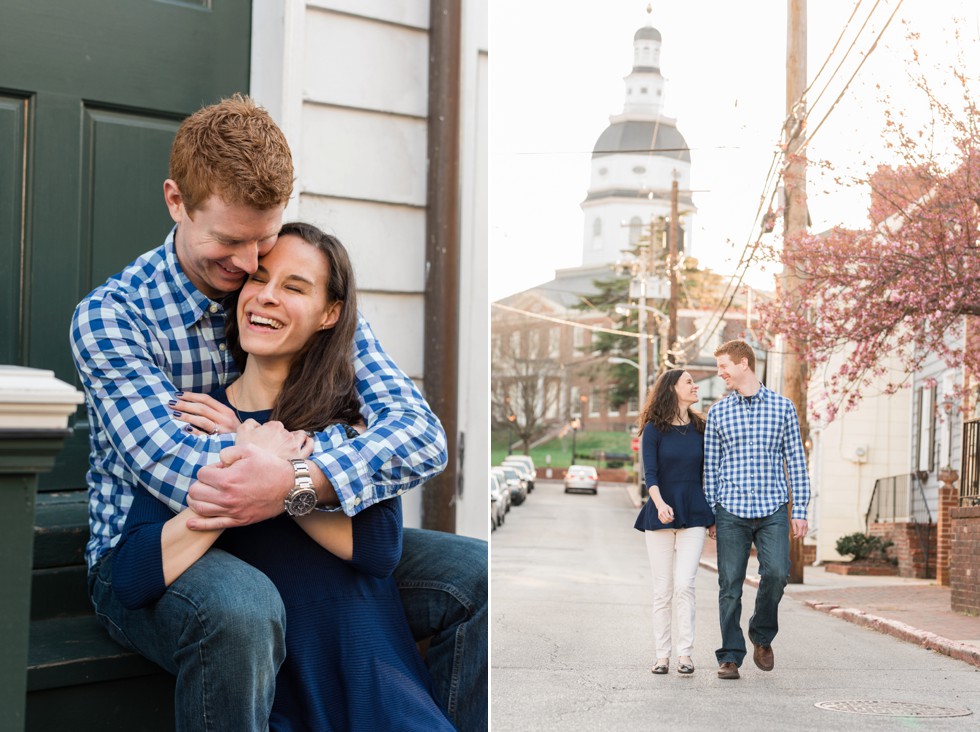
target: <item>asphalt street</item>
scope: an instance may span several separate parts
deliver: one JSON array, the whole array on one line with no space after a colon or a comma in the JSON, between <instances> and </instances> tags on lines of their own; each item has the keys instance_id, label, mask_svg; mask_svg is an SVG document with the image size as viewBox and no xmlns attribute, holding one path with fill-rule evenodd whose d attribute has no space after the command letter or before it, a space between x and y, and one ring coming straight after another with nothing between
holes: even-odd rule
<instances>
[{"instance_id":1,"label":"asphalt street","mask_svg":"<svg viewBox=\"0 0 980 732\"><path fill-rule=\"evenodd\" d=\"M717 576L702 568L697 577L697 638L692 677L676 674L676 655L667 676L653 676L654 648L650 626L652 590L642 534L632 528L637 513L621 485L601 485L598 495L563 493L561 482L540 481L524 505L512 509L504 526L491 535L491 724L494 732L545 730L692 730L741 728L787 730L980 730L980 672L979 668L820 613L787 596L780 605L780 632L774 643L776 670L766 673L753 666L750 650L737 681L717 679L714 651L720 640L717 617ZM747 624L756 591L747 584L743 596L743 629ZM921 716L968 712L968 716Z\"/></svg>"}]
</instances>

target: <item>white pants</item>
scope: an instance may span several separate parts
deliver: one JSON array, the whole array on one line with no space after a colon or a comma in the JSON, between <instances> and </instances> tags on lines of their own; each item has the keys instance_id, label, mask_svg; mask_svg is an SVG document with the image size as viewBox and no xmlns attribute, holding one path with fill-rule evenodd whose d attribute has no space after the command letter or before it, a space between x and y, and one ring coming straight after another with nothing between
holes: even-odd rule
<instances>
[{"instance_id":1,"label":"white pants","mask_svg":"<svg viewBox=\"0 0 980 732\"><path fill-rule=\"evenodd\" d=\"M646 545L653 576L654 593L653 626L658 658L671 658L671 627L673 606L676 606L678 630L676 647L678 656L692 656L694 647L696 602L695 597L695 578L706 535L706 527L694 527L685 529L663 529L645 532Z\"/></svg>"}]
</instances>

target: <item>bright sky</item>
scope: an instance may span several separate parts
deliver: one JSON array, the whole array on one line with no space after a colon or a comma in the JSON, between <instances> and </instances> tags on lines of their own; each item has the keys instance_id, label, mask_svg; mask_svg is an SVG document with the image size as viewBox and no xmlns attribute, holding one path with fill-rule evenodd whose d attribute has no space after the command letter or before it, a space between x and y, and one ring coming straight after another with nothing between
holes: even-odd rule
<instances>
[{"instance_id":1,"label":"bright sky","mask_svg":"<svg viewBox=\"0 0 980 732\"><path fill-rule=\"evenodd\" d=\"M583 218L579 205L588 190L592 147L612 115L623 111L625 77L632 68L634 32L646 23L646 0L590 0L589 5L551 0L495 0L490 15L492 41L490 171L490 296L493 301L552 279L555 269L581 265ZM698 213L692 235L693 253L703 265L728 275L753 233L752 224L785 115L786 0L653 0L652 24L662 33L661 70L666 79L665 114L675 118L691 149L692 181ZM813 132L897 6L899 11L842 98L812 140L809 159L828 159L844 170L860 171L896 161L883 144L884 107L879 98L888 95L893 112L903 110L912 118L926 120L926 97L913 90L907 70L914 46L935 88L945 83L950 65L960 62L976 77L980 68L980 2L966 0L881 0L848 58L818 103L815 98L876 3L872 0L810 0L808 23L808 79L812 82L858 3L859 8L836 52L808 96L811 111L808 129ZM808 174L808 197L814 232L840 225L864 226L869 196L863 189L844 189L822 180L812 164ZM755 270L747 281L758 287L769 287L772 276ZM910 29L921 36L914 42L907 38Z\"/></svg>"}]
</instances>

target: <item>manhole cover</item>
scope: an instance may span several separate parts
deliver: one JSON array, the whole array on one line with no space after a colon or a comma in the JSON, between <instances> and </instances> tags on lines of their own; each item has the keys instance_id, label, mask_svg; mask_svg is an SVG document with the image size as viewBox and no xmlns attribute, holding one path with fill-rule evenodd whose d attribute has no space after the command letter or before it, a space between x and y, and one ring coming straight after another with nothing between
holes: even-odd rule
<instances>
[{"instance_id":1,"label":"manhole cover","mask_svg":"<svg viewBox=\"0 0 980 732\"><path fill-rule=\"evenodd\" d=\"M815 706L824 710L857 714L902 717L949 717L966 716L972 714L971 710L936 706L918 703L868 700L819 701Z\"/></svg>"}]
</instances>

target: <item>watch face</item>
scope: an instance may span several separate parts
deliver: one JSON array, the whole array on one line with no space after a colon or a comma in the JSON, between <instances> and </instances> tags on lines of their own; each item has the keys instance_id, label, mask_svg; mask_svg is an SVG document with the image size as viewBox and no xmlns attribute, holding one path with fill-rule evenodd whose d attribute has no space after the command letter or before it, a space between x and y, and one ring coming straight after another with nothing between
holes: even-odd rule
<instances>
[{"instance_id":1,"label":"watch face","mask_svg":"<svg viewBox=\"0 0 980 732\"><path fill-rule=\"evenodd\" d=\"M298 516L305 515L313 511L316 504L317 498L315 490L311 489L305 489L297 492L291 495L288 500L288 511L291 515Z\"/></svg>"}]
</instances>

